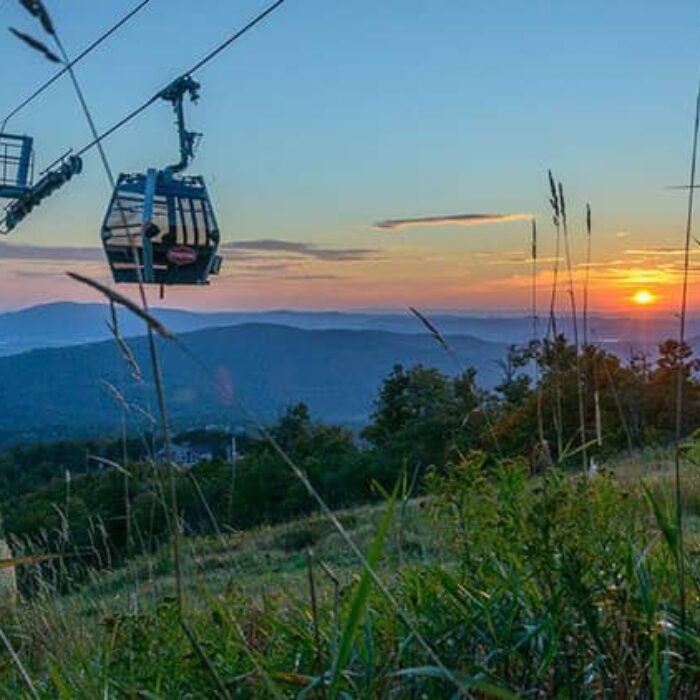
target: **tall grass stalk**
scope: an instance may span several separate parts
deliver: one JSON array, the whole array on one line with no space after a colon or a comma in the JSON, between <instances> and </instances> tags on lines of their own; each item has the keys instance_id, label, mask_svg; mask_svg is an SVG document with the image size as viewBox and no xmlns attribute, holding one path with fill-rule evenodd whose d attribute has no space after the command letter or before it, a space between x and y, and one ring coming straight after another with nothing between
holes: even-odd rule
<instances>
[{"instance_id":1,"label":"tall grass stalk","mask_svg":"<svg viewBox=\"0 0 700 700\"><path fill-rule=\"evenodd\" d=\"M592 223L591 208L589 202L586 205L586 253L585 276L583 294L583 345L585 348L588 344L589 318L589 294L590 274L592 247Z\"/></svg>"},{"instance_id":2,"label":"tall grass stalk","mask_svg":"<svg viewBox=\"0 0 700 700\"><path fill-rule=\"evenodd\" d=\"M581 349L579 335L576 298L573 276L573 267L566 205L562 183L558 182L559 203L565 246L565 259L568 273L569 293L572 318L574 344L576 356L575 363L579 420L579 425L582 465L583 472L588 473L588 458L586 436L584 390L584 381L581 364Z\"/></svg>"},{"instance_id":3,"label":"tall grass stalk","mask_svg":"<svg viewBox=\"0 0 700 700\"><path fill-rule=\"evenodd\" d=\"M333 667L328 694L329 700L334 700L338 695L341 676L349 661L354 641L368 605L372 582L370 571L378 565L379 559L384 547L384 542L391 525L398 489L398 484L388 502L367 558L369 566L365 571L352 599L351 606L339 643L339 651Z\"/></svg>"},{"instance_id":4,"label":"tall grass stalk","mask_svg":"<svg viewBox=\"0 0 700 700\"><path fill-rule=\"evenodd\" d=\"M560 262L561 236L561 225L559 201L558 194L554 179L551 170L548 173L550 189L550 205L553 211L553 222L555 230L555 245L552 275L552 281L550 297L547 337L555 337L557 334L556 317L556 304L558 288L558 282Z\"/></svg>"},{"instance_id":5,"label":"tall grass stalk","mask_svg":"<svg viewBox=\"0 0 700 700\"><path fill-rule=\"evenodd\" d=\"M561 242L561 215L558 191L551 170L548 175L550 190L550 203L553 213L553 222L555 230L555 247L548 323L546 337L555 341L557 334L556 315L556 303L557 297ZM555 381L555 401L553 412L557 441L557 461L560 461L564 450L563 429L562 394L560 369L557 362L554 373Z\"/></svg>"},{"instance_id":6,"label":"tall grass stalk","mask_svg":"<svg viewBox=\"0 0 700 700\"><path fill-rule=\"evenodd\" d=\"M184 619L180 619L180 624L184 632L197 656L208 673L213 679L218 689L218 696L227 700L231 700L232 697L228 689L224 684L213 663L191 628Z\"/></svg>"},{"instance_id":7,"label":"tall grass stalk","mask_svg":"<svg viewBox=\"0 0 700 700\"><path fill-rule=\"evenodd\" d=\"M321 643L318 606L316 584L314 570L314 554L312 548L307 548L306 554L307 562L307 569L313 628L315 652L315 671L320 674L323 668L323 655Z\"/></svg>"},{"instance_id":8,"label":"tall grass stalk","mask_svg":"<svg viewBox=\"0 0 700 700\"><path fill-rule=\"evenodd\" d=\"M681 626L685 628L686 604L683 529L683 519L681 499L681 444L683 416L683 404L684 370L682 361L679 361L677 372L675 431L676 445L674 461L675 474L676 525L678 532L678 551L677 556L679 583L679 605L681 617ZM686 339L686 330L690 253L692 235L698 142L700 127L700 80L697 87L689 179L684 248L684 255L681 302L680 315L679 341L682 346Z\"/></svg>"},{"instance_id":9,"label":"tall grass stalk","mask_svg":"<svg viewBox=\"0 0 700 700\"><path fill-rule=\"evenodd\" d=\"M537 345L540 341L539 334L539 323L537 297L538 248L537 229L537 222L534 216L531 222L531 250L532 272L531 292L532 332L532 342ZM540 379L538 357L533 353L533 366L534 378L537 389L537 418L538 436L540 445L540 449L546 451L549 455L549 451L546 447L544 430L542 389Z\"/></svg>"},{"instance_id":10,"label":"tall grass stalk","mask_svg":"<svg viewBox=\"0 0 700 700\"><path fill-rule=\"evenodd\" d=\"M585 274L583 293L583 350L584 356L589 347L589 307L590 273L592 257L592 213L590 203L586 203L585 227L586 231L586 251ZM600 398L597 355L592 351L592 363L595 421L596 439L598 447L603 447L603 434L602 415L600 405Z\"/></svg>"},{"instance_id":11,"label":"tall grass stalk","mask_svg":"<svg viewBox=\"0 0 700 700\"><path fill-rule=\"evenodd\" d=\"M29 675L21 660L1 625L0 626L0 639L8 652L9 653L13 663L17 669L30 696L35 700L39 700L39 696Z\"/></svg>"},{"instance_id":12,"label":"tall grass stalk","mask_svg":"<svg viewBox=\"0 0 700 700\"><path fill-rule=\"evenodd\" d=\"M333 618L331 634L332 635L331 646L331 656L335 664L337 658L340 628L340 580L328 563L323 560L319 560L319 563L326 576L331 582L333 589Z\"/></svg>"}]
</instances>

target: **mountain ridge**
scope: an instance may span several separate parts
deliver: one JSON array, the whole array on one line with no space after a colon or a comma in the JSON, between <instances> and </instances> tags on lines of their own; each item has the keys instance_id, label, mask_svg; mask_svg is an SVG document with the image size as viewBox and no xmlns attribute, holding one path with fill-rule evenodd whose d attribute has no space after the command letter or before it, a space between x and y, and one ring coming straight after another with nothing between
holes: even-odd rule
<instances>
[{"instance_id":1,"label":"mountain ridge","mask_svg":"<svg viewBox=\"0 0 700 700\"><path fill-rule=\"evenodd\" d=\"M176 333L184 333L207 328L240 325L253 322L279 324L295 328L312 329L384 330L406 334L427 334L427 330L408 310L376 313L365 311L304 311L279 309L267 311L199 311L171 308L156 309L151 312ZM83 303L58 301L0 314L0 356L18 354L35 348L73 346L110 339L110 333L105 322L109 317L108 305L100 303ZM532 337L532 318L525 315L480 314L454 311L450 312L426 312L432 323L445 335L471 335L489 341L504 343L523 343ZM676 325L671 318L638 315L592 315L590 319L591 338L597 342L614 342L649 347L659 340L677 335ZM120 331L125 338L144 334L143 323L123 310L119 312ZM689 323L689 337L700 334L700 322L691 319ZM571 336L571 321L564 315L559 323L562 330Z\"/></svg>"},{"instance_id":2,"label":"mountain ridge","mask_svg":"<svg viewBox=\"0 0 700 700\"><path fill-rule=\"evenodd\" d=\"M277 418L287 406L300 401L307 403L313 415L320 420L359 425L368 419L380 383L396 364L432 366L453 375L461 368L429 335L335 329L307 330L266 323L253 323L198 330L178 336L178 343L158 339L170 415L176 428L215 424L249 423L248 411L264 422ZM156 405L149 368L147 342L142 336L127 340L146 381L140 386L132 378L113 340L59 348L45 348L0 358L0 443L115 433L122 413L110 386L115 387L133 406L129 413L130 428L143 430L143 415ZM481 384L490 388L499 378L498 360L506 354L508 346L467 336L454 336L448 340L463 367L476 366Z\"/></svg>"}]
</instances>

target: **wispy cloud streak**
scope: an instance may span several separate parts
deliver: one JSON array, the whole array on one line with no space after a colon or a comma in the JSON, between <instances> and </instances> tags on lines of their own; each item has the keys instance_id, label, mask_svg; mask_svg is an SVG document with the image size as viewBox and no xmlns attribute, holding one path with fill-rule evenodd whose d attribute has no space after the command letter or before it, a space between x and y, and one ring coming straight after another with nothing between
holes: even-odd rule
<instances>
[{"instance_id":1,"label":"wispy cloud streak","mask_svg":"<svg viewBox=\"0 0 700 700\"><path fill-rule=\"evenodd\" d=\"M0 260L32 260L55 261L81 261L92 262L104 260L102 248L92 247L45 246L18 244L0 243Z\"/></svg>"},{"instance_id":2,"label":"wispy cloud streak","mask_svg":"<svg viewBox=\"0 0 700 700\"><path fill-rule=\"evenodd\" d=\"M418 227L455 226L474 226L495 224L518 221L531 221L534 215L526 213L512 213L510 214L467 214L400 219L387 219L374 223L375 228L383 230L401 230Z\"/></svg>"},{"instance_id":3,"label":"wispy cloud streak","mask_svg":"<svg viewBox=\"0 0 700 700\"><path fill-rule=\"evenodd\" d=\"M348 262L366 260L376 257L379 251L375 249L363 248L335 248L320 246L313 243L270 239L227 242L221 245L222 251L231 253L233 258L244 260L269 260L272 256L281 257L288 256L330 262ZM96 247L46 246L0 243L0 260L28 260L89 262L104 261L103 249Z\"/></svg>"},{"instance_id":4,"label":"wispy cloud streak","mask_svg":"<svg viewBox=\"0 0 700 700\"><path fill-rule=\"evenodd\" d=\"M681 248L663 247L651 247L649 248L644 248L628 249L623 252L628 255L666 256L676 257L685 255L685 250ZM689 254L694 255L700 254L700 251L696 250L691 250Z\"/></svg>"},{"instance_id":5,"label":"wispy cloud streak","mask_svg":"<svg viewBox=\"0 0 700 700\"><path fill-rule=\"evenodd\" d=\"M272 239L260 239L256 240L238 241L226 243L221 246L222 250L240 253L247 257L249 253L284 254L331 262L341 262L365 260L376 256L378 252L376 249L360 248L332 248L320 246L314 243Z\"/></svg>"}]
</instances>

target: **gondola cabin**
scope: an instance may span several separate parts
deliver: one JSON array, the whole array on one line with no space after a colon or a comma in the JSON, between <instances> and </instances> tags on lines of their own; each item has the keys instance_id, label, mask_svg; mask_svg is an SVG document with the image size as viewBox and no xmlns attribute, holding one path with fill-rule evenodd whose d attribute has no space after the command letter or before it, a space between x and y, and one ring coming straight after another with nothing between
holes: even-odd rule
<instances>
[{"instance_id":1,"label":"gondola cabin","mask_svg":"<svg viewBox=\"0 0 700 700\"><path fill-rule=\"evenodd\" d=\"M217 254L220 235L215 215L209 198L204 180L201 176L175 176L170 169L162 170L149 169L145 174L124 174L120 175L103 223L102 236L104 248L116 283L152 283L162 285L206 285L209 275L218 274L222 260Z\"/></svg>"},{"instance_id":2,"label":"gondola cabin","mask_svg":"<svg viewBox=\"0 0 700 700\"><path fill-rule=\"evenodd\" d=\"M193 102L198 99L199 84L186 74L177 79L158 95L171 103L175 111L180 150L180 161L163 169L149 168L146 173L120 175L106 213L102 228L102 240L115 282L157 284L163 287L169 285L207 285L209 276L218 274L222 259L217 255L220 233L204 180L201 176L191 176L180 174L189 166L199 134L185 130L183 100L187 94Z\"/></svg>"}]
</instances>

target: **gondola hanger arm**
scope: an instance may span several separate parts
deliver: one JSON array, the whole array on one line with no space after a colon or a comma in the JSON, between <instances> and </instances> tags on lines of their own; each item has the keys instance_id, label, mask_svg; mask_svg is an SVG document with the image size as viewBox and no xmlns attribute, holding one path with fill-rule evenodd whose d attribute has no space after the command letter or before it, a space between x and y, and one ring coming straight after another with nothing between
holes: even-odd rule
<instances>
[{"instance_id":1,"label":"gondola hanger arm","mask_svg":"<svg viewBox=\"0 0 700 700\"><path fill-rule=\"evenodd\" d=\"M183 100L188 94L191 102L196 103L199 97L200 84L188 74L178 78L159 93L158 97L171 103L175 112L178 133L180 153L180 161L165 168L170 173L177 173L186 169L194 156L194 150L197 139L202 135L186 129L185 125Z\"/></svg>"}]
</instances>

